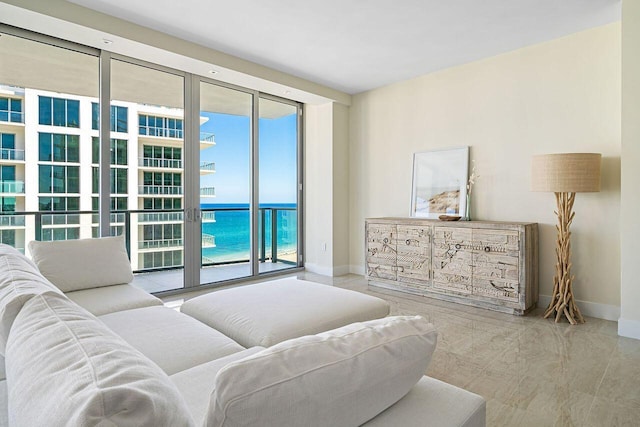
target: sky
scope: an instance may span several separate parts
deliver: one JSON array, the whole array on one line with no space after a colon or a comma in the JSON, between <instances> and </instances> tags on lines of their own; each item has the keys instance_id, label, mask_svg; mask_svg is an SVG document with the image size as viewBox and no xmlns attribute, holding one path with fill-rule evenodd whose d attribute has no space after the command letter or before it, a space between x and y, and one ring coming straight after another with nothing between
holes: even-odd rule
<instances>
[{"instance_id":1,"label":"sky","mask_svg":"<svg viewBox=\"0 0 640 427\"><path fill-rule=\"evenodd\" d=\"M202 132L214 133L216 145L201 151L201 162L216 162L216 173L211 175L201 175L201 187L215 187L216 198L202 199L202 203L228 204L233 203L250 203L250 129L251 125L249 117L215 113L201 112L201 116L210 119L200 126ZM259 119L259 192L260 204L281 203L296 203L297 161L296 143L297 135L297 127L296 113L276 119Z\"/></svg>"}]
</instances>

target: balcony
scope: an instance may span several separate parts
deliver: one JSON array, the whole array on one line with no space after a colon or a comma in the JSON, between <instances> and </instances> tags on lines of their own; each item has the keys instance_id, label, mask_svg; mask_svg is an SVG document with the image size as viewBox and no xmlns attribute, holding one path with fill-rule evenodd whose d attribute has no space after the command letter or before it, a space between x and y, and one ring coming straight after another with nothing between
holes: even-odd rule
<instances>
[{"instance_id":1,"label":"balcony","mask_svg":"<svg viewBox=\"0 0 640 427\"><path fill-rule=\"evenodd\" d=\"M139 195L183 195L183 190L181 186L175 186L153 185L139 185Z\"/></svg>"},{"instance_id":2,"label":"balcony","mask_svg":"<svg viewBox=\"0 0 640 427\"><path fill-rule=\"evenodd\" d=\"M4 216L0 216L0 227L25 227L25 215L14 215L6 216L2 215Z\"/></svg>"},{"instance_id":3,"label":"balcony","mask_svg":"<svg viewBox=\"0 0 640 427\"><path fill-rule=\"evenodd\" d=\"M0 181L0 193L19 194L24 194L25 190L24 181Z\"/></svg>"},{"instance_id":4,"label":"balcony","mask_svg":"<svg viewBox=\"0 0 640 427\"><path fill-rule=\"evenodd\" d=\"M138 223L152 223L169 222L173 223L178 222L182 222L184 217L183 212L152 212L148 213L138 213Z\"/></svg>"},{"instance_id":5,"label":"balcony","mask_svg":"<svg viewBox=\"0 0 640 427\"><path fill-rule=\"evenodd\" d=\"M211 198L215 197L215 187L203 187L205 188L200 188L200 196L206 198Z\"/></svg>"},{"instance_id":6,"label":"balcony","mask_svg":"<svg viewBox=\"0 0 640 427\"><path fill-rule=\"evenodd\" d=\"M213 144L215 145L215 134L207 132L200 132L200 137L199 135L200 142L204 143Z\"/></svg>"},{"instance_id":7,"label":"balcony","mask_svg":"<svg viewBox=\"0 0 640 427\"><path fill-rule=\"evenodd\" d=\"M17 123L21 124L24 123L24 113L11 110L2 109L0 112L0 122Z\"/></svg>"},{"instance_id":8,"label":"balcony","mask_svg":"<svg viewBox=\"0 0 640 427\"><path fill-rule=\"evenodd\" d=\"M111 213L110 216L110 221L111 225L120 225L125 224L126 220L125 215L125 213ZM97 214L93 214L92 217L92 222L94 225L99 224L99 215Z\"/></svg>"},{"instance_id":9,"label":"balcony","mask_svg":"<svg viewBox=\"0 0 640 427\"><path fill-rule=\"evenodd\" d=\"M215 236L203 233L201 242L202 248L214 248L216 247L215 240Z\"/></svg>"},{"instance_id":10,"label":"balcony","mask_svg":"<svg viewBox=\"0 0 640 427\"><path fill-rule=\"evenodd\" d=\"M215 162L204 162L200 164L200 174L202 175L215 173Z\"/></svg>"},{"instance_id":11,"label":"balcony","mask_svg":"<svg viewBox=\"0 0 640 427\"><path fill-rule=\"evenodd\" d=\"M25 154L24 150L13 149L9 149L3 148L4 149L0 149L0 160L23 161L24 161L25 157L24 158Z\"/></svg>"},{"instance_id":12,"label":"balcony","mask_svg":"<svg viewBox=\"0 0 640 427\"><path fill-rule=\"evenodd\" d=\"M145 125L139 125L139 136L147 136L163 138L179 139L183 139L183 130L166 127L151 126Z\"/></svg>"},{"instance_id":13,"label":"balcony","mask_svg":"<svg viewBox=\"0 0 640 427\"><path fill-rule=\"evenodd\" d=\"M144 240L138 242L138 249L154 249L177 248L183 248L183 239L163 239L161 240Z\"/></svg>"},{"instance_id":14,"label":"balcony","mask_svg":"<svg viewBox=\"0 0 640 427\"><path fill-rule=\"evenodd\" d=\"M203 223L216 223L215 212L211 211L205 211L207 212L202 212L201 217L202 224Z\"/></svg>"},{"instance_id":15,"label":"balcony","mask_svg":"<svg viewBox=\"0 0 640 427\"><path fill-rule=\"evenodd\" d=\"M168 169L182 169L182 160L176 159L172 159L150 158L143 157L139 159L139 166L145 168Z\"/></svg>"}]
</instances>

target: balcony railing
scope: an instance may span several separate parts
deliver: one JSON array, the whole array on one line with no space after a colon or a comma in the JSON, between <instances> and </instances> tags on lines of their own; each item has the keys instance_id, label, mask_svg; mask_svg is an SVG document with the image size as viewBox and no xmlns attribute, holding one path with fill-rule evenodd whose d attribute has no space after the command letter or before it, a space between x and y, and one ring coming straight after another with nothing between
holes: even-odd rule
<instances>
[{"instance_id":1,"label":"balcony railing","mask_svg":"<svg viewBox=\"0 0 640 427\"><path fill-rule=\"evenodd\" d=\"M0 122L23 123L24 123L24 113L22 112L12 111L13 110L0 109Z\"/></svg>"},{"instance_id":2,"label":"balcony railing","mask_svg":"<svg viewBox=\"0 0 640 427\"><path fill-rule=\"evenodd\" d=\"M183 137L183 130L165 127L139 125L139 135L144 136L149 136L169 138L182 139Z\"/></svg>"},{"instance_id":3,"label":"balcony railing","mask_svg":"<svg viewBox=\"0 0 640 427\"><path fill-rule=\"evenodd\" d=\"M215 172L215 162L204 162L200 164L200 170L203 171L210 171Z\"/></svg>"},{"instance_id":4,"label":"balcony railing","mask_svg":"<svg viewBox=\"0 0 640 427\"><path fill-rule=\"evenodd\" d=\"M143 167L158 168L165 168L182 169L182 160L176 159L170 159L148 158L144 157L139 159L139 166Z\"/></svg>"},{"instance_id":5,"label":"balcony railing","mask_svg":"<svg viewBox=\"0 0 640 427\"><path fill-rule=\"evenodd\" d=\"M169 222L183 222L183 212L155 212L151 213L138 213L138 223L146 223Z\"/></svg>"},{"instance_id":6,"label":"balcony railing","mask_svg":"<svg viewBox=\"0 0 640 427\"><path fill-rule=\"evenodd\" d=\"M23 181L0 181L0 193L23 194L25 191L25 186Z\"/></svg>"},{"instance_id":7,"label":"balcony railing","mask_svg":"<svg viewBox=\"0 0 640 427\"><path fill-rule=\"evenodd\" d=\"M160 240L147 240L139 241L138 249L150 249L173 248L179 248L183 247L183 239L164 239Z\"/></svg>"},{"instance_id":8,"label":"balcony railing","mask_svg":"<svg viewBox=\"0 0 640 427\"><path fill-rule=\"evenodd\" d=\"M216 222L215 212L211 211L203 211L201 215L201 221L204 223L212 223Z\"/></svg>"},{"instance_id":9,"label":"balcony railing","mask_svg":"<svg viewBox=\"0 0 640 427\"><path fill-rule=\"evenodd\" d=\"M54 234L50 230L74 229L78 231L73 234L74 238L95 237L98 211L48 211L44 212L0 212L0 226L9 227L34 227L36 230L29 230L24 234L35 236L35 241ZM164 220L181 223L184 217L183 210L159 210L155 211L137 210L109 212L112 232L124 234L127 251L131 256L133 248L147 252L160 251L184 248L184 238L170 239L144 240L142 230L137 230L138 240L132 241L132 226L137 218L140 225L150 222L160 222ZM287 251L277 248L282 238L281 232L288 232L285 224L289 221L295 221L296 208L280 207L261 207L258 211L259 224L258 229L258 262L267 262L289 264L293 266L298 265L289 251L289 259L285 259ZM245 240L247 245L247 252L239 251L235 257L219 257L213 248L221 248L230 243L223 243L222 234L218 240L214 235L216 228L206 228L201 236L201 247L212 252L201 253L201 266L224 265L249 262L248 253L249 240ZM202 223L218 220L221 228L229 218L246 217L248 227L250 215L249 208L218 207L220 208L202 208ZM243 236L247 235L248 229L235 230L230 231L225 229L225 233L239 233ZM149 271L156 270L160 267L140 267L138 271ZM291 238L296 242L297 224L289 230L295 235ZM23 248L25 242L16 240L15 246ZM89 214L91 221L80 221ZM161 268L177 268L172 264ZM234 236L234 248L238 240Z\"/></svg>"},{"instance_id":10,"label":"balcony railing","mask_svg":"<svg viewBox=\"0 0 640 427\"><path fill-rule=\"evenodd\" d=\"M0 216L0 227L24 227L25 225L25 216L23 215L12 215L10 216Z\"/></svg>"},{"instance_id":11,"label":"balcony railing","mask_svg":"<svg viewBox=\"0 0 640 427\"><path fill-rule=\"evenodd\" d=\"M12 149L3 148L1 149L0 150L0 159L5 160L9 160L24 161L25 152L24 150Z\"/></svg>"},{"instance_id":12,"label":"balcony railing","mask_svg":"<svg viewBox=\"0 0 640 427\"><path fill-rule=\"evenodd\" d=\"M124 224L126 220L125 215L125 213L111 213L110 216L110 223L113 225L120 225ZM99 224L99 215L97 214L93 214L92 217L92 222L95 226L95 224Z\"/></svg>"},{"instance_id":13,"label":"balcony railing","mask_svg":"<svg viewBox=\"0 0 640 427\"><path fill-rule=\"evenodd\" d=\"M200 132L200 136L199 138L201 142L215 144L215 136L213 133L205 132Z\"/></svg>"},{"instance_id":14,"label":"balcony railing","mask_svg":"<svg viewBox=\"0 0 640 427\"><path fill-rule=\"evenodd\" d=\"M201 239L202 248L212 248L216 247L215 240L215 236L203 233Z\"/></svg>"},{"instance_id":15,"label":"balcony railing","mask_svg":"<svg viewBox=\"0 0 640 427\"><path fill-rule=\"evenodd\" d=\"M176 186L154 185L139 185L139 194L144 195L183 195L183 190L181 186Z\"/></svg>"},{"instance_id":16,"label":"balcony railing","mask_svg":"<svg viewBox=\"0 0 640 427\"><path fill-rule=\"evenodd\" d=\"M215 187L203 187L205 188L200 188L200 196L203 197L215 197Z\"/></svg>"}]
</instances>

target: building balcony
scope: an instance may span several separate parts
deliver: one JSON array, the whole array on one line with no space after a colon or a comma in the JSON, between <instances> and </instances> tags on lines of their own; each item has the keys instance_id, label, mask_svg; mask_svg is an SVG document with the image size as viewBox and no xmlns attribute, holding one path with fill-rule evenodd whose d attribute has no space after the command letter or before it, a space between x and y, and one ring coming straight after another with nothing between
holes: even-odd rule
<instances>
[{"instance_id":1,"label":"building balcony","mask_svg":"<svg viewBox=\"0 0 640 427\"><path fill-rule=\"evenodd\" d=\"M162 222L179 223L183 222L183 212L151 212L147 213L138 213L138 223L158 223Z\"/></svg>"},{"instance_id":2,"label":"building balcony","mask_svg":"<svg viewBox=\"0 0 640 427\"><path fill-rule=\"evenodd\" d=\"M111 225L121 225L125 224L126 220L126 216L125 213L111 213L110 216L110 221ZM94 225L99 224L99 215L97 214L92 214L92 222Z\"/></svg>"},{"instance_id":3,"label":"building balcony","mask_svg":"<svg viewBox=\"0 0 640 427\"><path fill-rule=\"evenodd\" d=\"M138 242L138 249L156 249L179 248L183 248L183 239L161 239L159 240L146 240Z\"/></svg>"},{"instance_id":4,"label":"building balcony","mask_svg":"<svg viewBox=\"0 0 640 427\"><path fill-rule=\"evenodd\" d=\"M160 169L182 169L183 160L175 159L167 159L151 158L143 157L139 159L139 166L143 168Z\"/></svg>"},{"instance_id":5,"label":"building balcony","mask_svg":"<svg viewBox=\"0 0 640 427\"><path fill-rule=\"evenodd\" d=\"M11 194L25 194L25 187L23 181L0 181L0 193Z\"/></svg>"},{"instance_id":6,"label":"building balcony","mask_svg":"<svg viewBox=\"0 0 640 427\"><path fill-rule=\"evenodd\" d=\"M200 196L206 198L211 198L215 197L215 187L203 187L205 188L200 188Z\"/></svg>"},{"instance_id":7,"label":"building balcony","mask_svg":"<svg viewBox=\"0 0 640 427\"><path fill-rule=\"evenodd\" d=\"M212 248L216 247L215 240L215 236L203 233L202 236L202 248Z\"/></svg>"},{"instance_id":8,"label":"building balcony","mask_svg":"<svg viewBox=\"0 0 640 427\"><path fill-rule=\"evenodd\" d=\"M139 195L183 195L183 190L182 186L175 186L153 185L139 185Z\"/></svg>"},{"instance_id":9,"label":"building balcony","mask_svg":"<svg viewBox=\"0 0 640 427\"><path fill-rule=\"evenodd\" d=\"M200 174L202 175L211 174L215 173L215 162L202 162L200 165Z\"/></svg>"},{"instance_id":10,"label":"building balcony","mask_svg":"<svg viewBox=\"0 0 640 427\"><path fill-rule=\"evenodd\" d=\"M25 157L25 151L23 150L2 148L0 151L0 160L16 161L20 162L24 162Z\"/></svg>"},{"instance_id":11,"label":"building balcony","mask_svg":"<svg viewBox=\"0 0 640 427\"><path fill-rule=\"evenodd\" d=\"M208 212L202 212L201 217L202 224L203 223L216 223L215 212L211 211L206 211Z\"/></svg>"},{"instance_id":12,"label":"building balcony","mask_svg":"<svg viewBox=\"0 0 640 427\"><path fill-rule=\"evenodd\" d=\"M139 125L139 136L146 136L162 138L183 139L184 133L182 129L177 129L165 127Z\"/></svg>"},{"instance_id":13,"label":"building balcony","mask_svg":"<svg viewBox=\"0 0 640 427\"><path fill-rule=\"evenodd\" d=\"M200 132L200 133L199 139L202 147L203 143L205 145L215 145L215 134L207 132Z\"/></svg>"},{"instance_id":14,"label":"building balcony","mask_svg":"<svg viewBox=\"0 0 640 427\"><path fill-rule=\"evenodd\" d=\"M0 110L0 122L9 123L24 124L24 113L10 110L6 110L2 109L4 110Z\"/></svg>"},{"instance_id":15,"label":"building balcony","mask_svg":"<svg viewBox=\"0 0 640 427\"><path fill-rule=\"evenodd\" d=\"M0 227L17 228L25 227L25 215L2 215L0 218Z\"/></svg>"}]
</instances>

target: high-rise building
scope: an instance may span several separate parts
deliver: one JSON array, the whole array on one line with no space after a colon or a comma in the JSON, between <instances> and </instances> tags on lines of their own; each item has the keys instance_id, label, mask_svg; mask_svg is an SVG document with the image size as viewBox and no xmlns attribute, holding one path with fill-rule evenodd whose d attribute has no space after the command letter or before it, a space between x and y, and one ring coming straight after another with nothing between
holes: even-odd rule
<instances>
[{"instance_id":1,"label":"high-rise building","mask_svg":"<svg viewBox=\"0 0 640 427\"><path fill-rule=\"evenodd\" d=\"M59 240L98 237L99 151L99 125L98 102L96 98L50 92L37 89L0 86L0 210L4 212L25 212L34 214L0 216L0 243L6 243L24 250L30 240ZM183 265L183 150L184 146L183 113L181 109L112 101L110 109L110 143L111 235L126 234L128 239L133 270L164 268ZM215 145L214 135L201 133L200 148L205 149ZM200 164L201 175L215 173L215 163ZM215 246L214 236L202 235L202 248ZM215 197L215 188L201 188L201 198ZM202 218L203 222L215 221L212 212Z\"/></svg>"}]
</instances>

